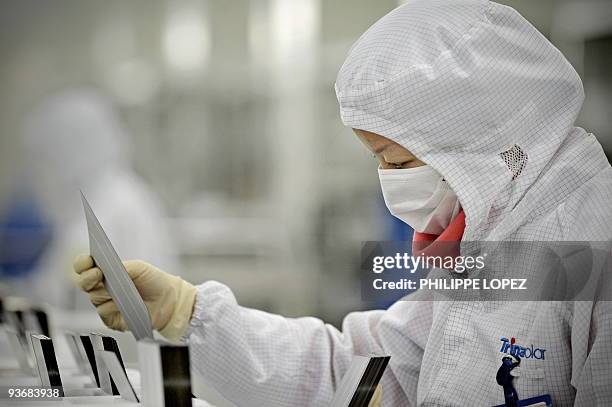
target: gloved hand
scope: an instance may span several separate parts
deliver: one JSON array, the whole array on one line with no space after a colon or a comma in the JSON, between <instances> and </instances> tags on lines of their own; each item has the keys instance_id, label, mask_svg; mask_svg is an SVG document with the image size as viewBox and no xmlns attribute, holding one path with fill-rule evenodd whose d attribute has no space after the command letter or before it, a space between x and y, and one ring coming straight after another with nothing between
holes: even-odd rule
<instances>
[{"instance_id":1,"label":"gloved hand","mask_svg":"<svg viewBox=\"0 0 612 407\"><path fill-rule=\"evenodd\" d=\"M197 290L193 285L176 276L166 273L147 263L137 260L123 261L123 263L129 275L147 306L152 321L153 327L169 340L177 340L184 334L192 316ZM93 257L86 255L80 255L74 261L73 265L75 273L74 278L78 286L90 295L90 299L104 323L110 328L123 331L129 329L104 285L102 271L94 265Z\"/></svg>"},{"instance_id":2,"label":"gloved hand","mask_svg":"<svg viewBox=\"0 0 612 407\"><path fill-rule=\"evenodd\" d=\"M368 405L368 407L379 407L381 406L382 396L382 386L378 385L375 391L373 396Z\"/></svg>"}]
</instances>

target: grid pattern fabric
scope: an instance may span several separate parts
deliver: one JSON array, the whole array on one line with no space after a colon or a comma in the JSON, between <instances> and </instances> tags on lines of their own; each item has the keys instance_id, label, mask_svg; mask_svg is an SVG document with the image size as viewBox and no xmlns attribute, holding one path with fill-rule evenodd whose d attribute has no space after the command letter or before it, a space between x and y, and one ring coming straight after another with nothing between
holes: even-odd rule
<instances>
[{"instance_id":1,"label":"grid pattern fabric","mask_svg":"<svg viewBox=\"0 0 612 407\"><path fill-rule=\"evenodd\" d=\"M533 241L612 240L612 171L596 139L573 125L584 96L580 79L565 58L533 27L512 8L482 0L412 0L388 14L366 31L352 47L335 83L344 125L378 133L398 142L439 172L456 192L466 215L465 240L514 240ZM515 387L522 398L548 393L556 406L612 406L612 307L609 302L553 302L435 301L425 293L416 291L414 301L400 301L387 310L350 313L339 330L315 318L290 319L239 306L230 290L218 282L207 282L199 286L194 317L185 339L190 342L192 366L218 391L238 406L326 406L354 354L391 354L390 364L382 379L382 406L490 406L503 403L502 392L494 377L501 362L503 338L545 350L543 359L525 358L516 374ZM503 153L510 151L518 145L529 162L513 161L509 164Z\"/></svg>"}]
</instances>

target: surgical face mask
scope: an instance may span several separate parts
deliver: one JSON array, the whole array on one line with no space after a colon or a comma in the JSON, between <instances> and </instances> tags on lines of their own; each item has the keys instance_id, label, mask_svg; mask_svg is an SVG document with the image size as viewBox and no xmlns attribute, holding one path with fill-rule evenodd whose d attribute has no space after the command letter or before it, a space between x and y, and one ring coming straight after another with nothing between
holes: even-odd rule
<instances>
[{"instance_id":1,"label":"surgical face mask","mask_svg":"<svg viewBox=\"0 0 612 407\"><path fill-rule=\"evenodd\" d=\"M391 213L396 217L409 225L417 232L433 234L440 234L450 223L459 212L460 208L458 199L445 180L430 166L426 165L421 167L402 169L378 169L379 177L382 191L386 205Z\"/></svg>"}]
</instances>

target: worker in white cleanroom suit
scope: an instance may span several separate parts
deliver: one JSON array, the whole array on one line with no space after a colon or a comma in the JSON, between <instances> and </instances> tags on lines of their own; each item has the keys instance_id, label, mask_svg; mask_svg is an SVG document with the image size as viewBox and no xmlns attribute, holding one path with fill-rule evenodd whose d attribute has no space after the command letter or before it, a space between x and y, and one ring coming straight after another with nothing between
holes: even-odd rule
<instances>
[{"instance_id":1,"label":"worker in white cleanroom suit","mask_svg":"<svg viewBox=\"0 0 612 407\"><path fill-rule=\"evenodd\" d=\"M13 282L21 295L57 306L74 307L77 296L71 281L71 261L77 254L88 250L87 228L79 198L79 190L83 191L98 213L102 223L121 255L130 258L154 258L168 267L178 267L172 240L165 225L164 216L159 200L142 179L130 167L129 138L110 102L92 88L80 88L61 92L45 99L25 117L23 145L32 184L43 209L53 228L54 238L39 264L38 271L29 275L27 279Z\"/></svg>"},{"instance_id":2,"label":"worker in white cleanroom suit","mask_svg":"<svg viewBox=\"0 0 612 407\"><path fill-rule=\"evenodd\" d=\"M584 98L580 79L562 54L514 9L482 0L424 0L407 2L375 23L353 46L335 81L343 124L352 128L381 161L381 183L389 209L420 231L437 234L464 215L463 241L609 241L612 237L612 171L595 136L573 125ZM229 288L213 280L194 287L143 262L130 262L127 268L149 305L156 328L169 338L183 337L190 345L193 365L206 381L239 406L326 406L354 354L391 354L391 362L381 381L383 406L492 406L505 402L496 378L504 347L503 339L539 349L538 357L525 357L513 385L521 398L550 394L555 406L612 406L612 307L610 302L466 302L400 301L385 311L354 312L345 317L341 331L315 318L290 319L239 306ZM82 289L88 291L101 316L112 328L126 328L103 287L101 273L85 255L74 262ZM441 183L443 177L448 186L434 202L446 202L444 211L428 204L412 204L434 189L424 183ZM389 187L390 176L405 181L405 193ZM461 214L455 208L450 190L459 198ZM418 290L414 298L431 299Z\"/></svg>"}]
</instances>

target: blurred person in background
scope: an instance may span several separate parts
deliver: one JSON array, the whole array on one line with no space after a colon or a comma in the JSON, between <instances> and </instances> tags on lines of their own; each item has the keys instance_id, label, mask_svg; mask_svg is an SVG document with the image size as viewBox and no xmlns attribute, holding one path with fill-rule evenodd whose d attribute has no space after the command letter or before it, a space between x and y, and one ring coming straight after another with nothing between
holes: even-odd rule
<instances>
[{"instance_id":1,"label":"blurred person in background","mask_svg":"<svg viewBox=\"0 0 612 407\"><path fill-rule=\"evenodd\" d=\"M484 0L419 0L407 2L378 21L355 42L335 82L342 120L380 162L379 176L385 201L391 213L415 229L413 242L466 241L612 241L612 170L595 136L574 125L584 97L580 78L562 54L514 9ZM506 355L499 338L540 349L541 357L525 357L519 373L512 380L521 399L550 395L555 406L612 406L612 337L611 302L581 301L554 302L534 301L432 301L431 292L416 291L410 301L398 301L386 311L353 312L344 319L342 331L315 318L287 318L240 306L229 287L211 280L196 287L143 261L126 261L125 266L148 307L154 327L167 338L189 342L192 366L225 397L239 406L327 406L355 354L383 354L392 356L382 381L382 406L487 406L503 404L504 397L495 375ZM75 274L81 288L88 293L103 321L111 328L124 330L128 328L105 288L101 272L87 255L75 259Z\"/></svg>"},{"instance_id":2,"label":"blurred person in background","mask_svg":"<svg viewBox=\"0 0 612 407\"><path fill-rule=\"evenodd\" d=\"M129 137L111 103L93 88L79 88L64 91L47 98L34 108L25 118L23 141L29 178L43 212L53 228L54 237L37 266L36 271L12 283L20 294L33 300L63 307L75 307L77 299L70 278L71 260L77 254L88 250L87 229L78 191L83 191L98 213L105 229L121 256L132 258L155 258L155 261L177 270L179 266L173 244L164 220L164 212L160 201L143 180L131 167L130 146Z\"/></svg>"}]
</instances>

